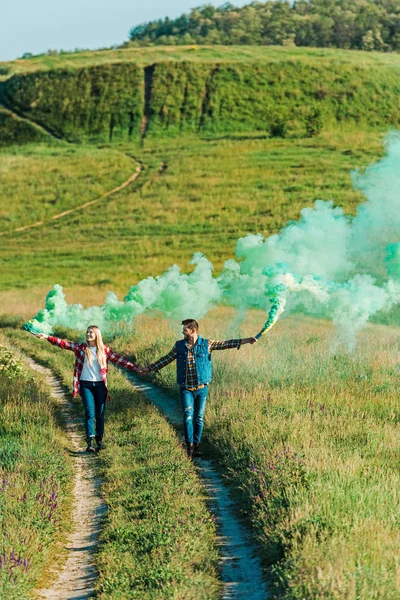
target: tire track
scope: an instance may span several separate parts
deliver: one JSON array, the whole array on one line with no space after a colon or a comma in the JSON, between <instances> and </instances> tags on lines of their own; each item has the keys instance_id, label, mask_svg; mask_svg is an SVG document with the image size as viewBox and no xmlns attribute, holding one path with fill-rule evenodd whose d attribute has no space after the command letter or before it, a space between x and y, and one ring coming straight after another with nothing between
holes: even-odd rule
<instances>
[{"instance_id":1,"label":"tire track","mask_svg":"<svg viewBox=\"0 0 400 600\"><path fill-rule=\"evenodd\" d=\"M40 221L5 232L0 232L0 236L24 231L47 224L71 214L84 209L95 204L108 197L117 193L132 183L137 179L144 169L142 164L139 163L134 173L125 181L120 185L95 199L87 202L72 209L67 210L53 216L48 219Z\"/></svg>"},{"instance_id":2,"label":"tire track","mask_svg":"<svg viewBox=\"0 0 400 600\"><path fill-rule=\"evenodd\" d=\"M211 509L216 518L218 544L221 558L221 576L223 584L222 600L266 600L269 595L263 576L261 565L256 555L256 549L250 539L244 527L235 515L235 502L231 499L221 476L214 467L210 460L195 458L194 462L198 473L209 496ZM176 427L181 425L181 416L176 407L175 401L151 384L140 381L133 373L125 374L135 388L142 393L155 406L165 415L172 425Z\"/></svg>"},{"instance_id":3,"label":"tire track","mask_svg":"<svg viewBox=\"0 0 400 600\"><path fill-rule=\"evenodd\" d=\"M106 512L106 506L100 496L99 488L100 484L91 461L94 458L82 449L82 441L81 426L77 424L73 414L72 406L65 395L61 383L53 374L51 370L38 364L30 358L25 357L30 368L44 375L46 381L52 390L52 395L56 400L64 417L66 434L71 446L72 451L74 475L74 485L73 494L74 498L72 520L74 525L65 547L67 551L67 560L58 573L53 568L54 582L50 587L37 590L33 593L38 600L88 600L95 596L95 585L97 578L94 557L101 526L101 522Z\"/></svg>"},{"instance_id":4,"label":"tire track","mask_svg":"<svg viewBox=\"0 0 400 600\"><path fill-rule=\"evenodd\" d=\"M146 168L140 160L126 154L130 158L136 162L137 166L135 171L128 179L118 186L107 192L95 199L87 202L72 209L65 211L46 219L7 231L0 232L0 236L21 232L45 225L75 212L82 210L99 202L117 193L128 186L136 180ZM55 134L38 123L9 108L0 81L0 108L10 115L29 124L41 132L58 141L67 144L71 143ZM148 181L144 183L143 188L153 183L167 168L167 164L162 161L156 174Z\"/></svg>"}]
</instances>

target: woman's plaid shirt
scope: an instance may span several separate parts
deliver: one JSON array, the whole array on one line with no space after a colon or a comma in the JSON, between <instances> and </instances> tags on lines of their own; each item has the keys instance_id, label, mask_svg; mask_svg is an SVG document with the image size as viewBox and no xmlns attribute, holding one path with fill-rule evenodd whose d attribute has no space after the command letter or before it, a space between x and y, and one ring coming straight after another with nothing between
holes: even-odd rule
<instances>
[{"instance_id":1,"label":"woman's plaid shirt","mask_svg":"<svg viewBox=\"0 0 400 600\"><path fill-rule=\"evenodd\" d=\"M196 390L205 386L203 385L198 386L198 381L193 348L187 345L188 351L187 363L186 382L185 388L189 390ZM208 352L210 353L215 350L222 350L234 348L240 349L241 343L241 339L232 339L224 341L208 340ZM158 371L175 360L177 356L176 345L170 350L170 352L153 363L148 367L150 371Z\"/></svg>"},{"instance_id":2,"label":"woman's plaid shirt","mask_svg":"<svg viewBox=\"0 0 400 600\"><path fill-rule=\"evenodd\" d=\"M84 353L87 346L85 343L79 343L69 342L53 336L48 336L48 341L52 344L61 348L74 352L75 356L75 360L73 380L73 397L75 398L80 392L80 378L82 371L86 354ZM108 362L110 361L130 370L136 371L138 370L138 366L120 355L112 351L108 346L104 346L106 357L106 367L101 368L101 376L107 388L107 380Z\"/></svg>"}]
</instances>

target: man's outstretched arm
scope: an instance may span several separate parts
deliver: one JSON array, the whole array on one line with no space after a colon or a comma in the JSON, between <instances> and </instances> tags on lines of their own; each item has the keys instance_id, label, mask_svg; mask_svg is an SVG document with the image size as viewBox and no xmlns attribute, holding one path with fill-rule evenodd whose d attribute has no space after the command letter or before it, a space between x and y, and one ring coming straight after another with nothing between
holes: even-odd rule
<instances>
[{"instance_id":1,"label":"man's outstretched arm","mask_svg":"<svg viewBox=\"0 0 400 600\"><path fill-rule=\"evenodd\" d=\"M253 337L239 339L233 339L222 341L213 340L209 340L209 352L212 352L214 350L224 350L234 348L240 349L241 345L248 344L253 344L257 342L257 339Z\"/></svg>"}]
</instances>

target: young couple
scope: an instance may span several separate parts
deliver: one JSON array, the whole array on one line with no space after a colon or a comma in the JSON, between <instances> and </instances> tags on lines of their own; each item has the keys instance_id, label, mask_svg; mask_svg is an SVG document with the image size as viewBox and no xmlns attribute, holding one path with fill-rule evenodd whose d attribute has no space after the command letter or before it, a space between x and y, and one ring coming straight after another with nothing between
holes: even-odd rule
<instances>
[{"instance_id":1,"label":"young couple","mask_svg":"<svg viewBox=\"0 0 400 600\"><path fill-rule=\"evenodd\" d=\"M86 332L86 343L74 343L44 334L36 334L41 339L46 339L52 344L75 353L75 363L73 381L73 396L81 395L85 413L85 427L88 453L103 449L105 403L109 393L107 387L107 370L109 361L145 376L151 372L156 372L176 359L177 381L180 391L187 455L191 458L198 453L203 429L203 421L209 384L212 378L211 353L215 350L223 350L233 348L239 349L243 344L254 344L257 340L253 337L220 341L202 338L198 334L199 325L195 319L187 319L182 322L183 340L177 341L169 353L147 367L140 367L113 351L103 343L100 329L94 325L89 326Z\"/></svg>"}]
</instances>

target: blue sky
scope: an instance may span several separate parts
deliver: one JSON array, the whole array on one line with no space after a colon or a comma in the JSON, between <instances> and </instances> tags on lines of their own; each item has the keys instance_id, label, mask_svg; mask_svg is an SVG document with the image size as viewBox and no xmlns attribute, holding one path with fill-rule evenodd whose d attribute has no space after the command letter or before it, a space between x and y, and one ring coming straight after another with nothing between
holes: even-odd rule
<instances>
[{"instance_id":1,"label":"blue sky","mask_svg":"<svg viewBox=\"0 0 400 600\"><path fill-rule=\"evenodd\" d=\"M129 30L137 24L166 16L175 17L195 6L208 3L218 6L225 0L207 2L191 0L99 0L6 0L1 9L0 61L16 59L26 52L37 54L52 49L72 50L76 48L88 48L92 49L119 44L128 39ZM249 0L229 0L238 7L250 2Z\"/></svg>"}]
</instances>

